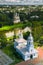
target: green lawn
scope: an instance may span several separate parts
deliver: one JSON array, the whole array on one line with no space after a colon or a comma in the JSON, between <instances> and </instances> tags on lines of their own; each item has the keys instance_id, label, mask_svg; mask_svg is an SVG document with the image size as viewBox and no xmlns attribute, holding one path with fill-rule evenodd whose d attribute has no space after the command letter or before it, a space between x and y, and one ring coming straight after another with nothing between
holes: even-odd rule
<instances>
[{"instance_id":1,"label":"green lawn","mask_svg":"<svg viewBox=\"0 0 43 65\"><path fill-rule=\"evenodd\" d=\"M42 38L43 38L43 36L39 37Z\"/></svg>"},{"instance_id":2,"label":"green lawn","mask_svg":"<svg viewBox=\"0 0 43 65\"><path fill-rule=\"evenodd\" d=\"M11 26L2 26L4 27L0 28L0 31L9 30L13 27Z\"/></svg>"},{"instance_id":3,"label":"green lawn","mask_svg":"<svg viewBox=\"0 0 43 65\"><path fill-rule=\"evenodd\" d=\"M4 27L0 28L0 31L6 31L11 30L15 28L18 28L23 26L23 24L14 24L16 25L6 26L2 26Z\"/></svg>"},{"instance_id":4,"label":"green lawn","mask_svg":"<svg viewBox=\"0 0 43 65\"><path fill-rule=\"evenodd\" d=\"M0 31L5 31L12 30L16 28L23 28L27 26L29 26L31 25L28 23L24 23L24 24L20 22L20 23L15 24L10 26L4 26L0 28ZM29 24L29 25L28 25L28 24Z\"/></svg>"},{"instance_id":5,"label":"green lawn","mask_svg":"<svg viewBox=\"0 0 43 65\"><path fill-rule=\"evenodd\" d=\"M39 43L38 42L34 42L34 47L37 48Z\"/></svg>"},{"instance_id":6,"label":"green lawn","mask_svg":"<svg viewBox=\"0 0 43 65\"><path fill-rule=\"evenodd\" d=\"M20 62L24 60L20 57L20 56L16 51L13 46L14 45L10 45L2 49L4 52L5 53L14 60L14 61L15 62L10 65L15 65L15 64Z\"/></svg>"}]
</instances>

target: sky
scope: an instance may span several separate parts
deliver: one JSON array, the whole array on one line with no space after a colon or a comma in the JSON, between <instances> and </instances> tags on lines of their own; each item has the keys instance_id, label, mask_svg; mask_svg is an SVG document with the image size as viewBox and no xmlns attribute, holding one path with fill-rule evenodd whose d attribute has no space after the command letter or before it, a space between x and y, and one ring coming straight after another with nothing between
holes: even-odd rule
<instances>
[{"instance_id":1,"label":"sky","mask_svg":"<svg viewBox=\"0 0 43 65\"><path fill-rule=\"evenodd\" d=\"M0 0L0 1L4 2L2 1L13 2L20 2L27 1L25 2L32 1L41 1L39 0Z\"/></svg>"},{"instance_id":2,"label":"sky","mask_svg":"<svg viewBox=\"0 0 43 65\"><path fill-rule=\"evenodd\" d=\"M36 5L40 4L41 5L42 4L43 6L43 0L0 0L0 4L4 4L2 3L6 4L10 4L14 5L12 4L16 5L14 4L19 5L27 5L25 4L30 5L35 4L33 5L37 4Z\"/></svg>"}]
</instances>

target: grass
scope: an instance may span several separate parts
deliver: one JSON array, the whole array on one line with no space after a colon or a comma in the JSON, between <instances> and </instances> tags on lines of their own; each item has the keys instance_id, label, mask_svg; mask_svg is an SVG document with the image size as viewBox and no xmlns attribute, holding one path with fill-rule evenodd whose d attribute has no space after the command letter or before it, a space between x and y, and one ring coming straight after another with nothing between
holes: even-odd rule
<instances>
[{"instance_id":1,"label":"grass","mask_svg":"<svg viewBox=\"0 0 43 65\"><path fill-rule=\"evenodd\" d=\"M41 48L43 49L43 45Z\"/></svg>"},{"instance_id":2,"label":"grass","mask_svg":"<svg viewBox=\"0 0 43 65\"><path fill-rule=\"evenodd\" d=\"M4 53L5 53L14 60L14 61L15 62L10 65L15 65L15 64L20 62L23 61L19 54L18 54L14 48L14 44L13 46L12 44L2 49Z\"/></svg>"},{"instance_id":3,"label":"grass","mask_svg":"<svg viewBox=\"0 0 43 65\"><path fill-rule=\"evenodd\" d=\"M15 28L18 28L23 26L24 25L20 23L18 24L17 24L9 26L4 26L0 28L0 31L6 31L11 30Z\"/></svg>"},{"instance_id":4,"label":"grass","mask_svg":"<svg viewBox=\"0 0 43 65\"><path fill-rule=\"evenodd\" d=\"M43 36L39 37L42 39L43 39Z\"/></svg>"},{"instance_id":5,"label":"grass","mask_svg":"<svg viewBox=\"0 0 43 65\"><path fill-rule=\"evenodd\" d=\"M16 28L22 28L28 26L28 23L24 23L24 25L21 21L21 23L19 23L9 26L4 26L0 28L0 31L5 31L12 30Z\"/></svg>"},{"instance_id":6,"label":"grass","mask_svg":"<svg viewBox=\"0 0 43 65\"><path fill-rule=\"evenodd\" d=\"M34 42L34 47L37 48L39 43L38 42Z\"/></svg>"},{"instance_id":7,"label":"grass","mask_svg":"<svg viewBox=\"0 0 43 65\"><path fill-rule=\"evenodd\" d=\"M4 27L0 28L0 31L9 30L13 28L15 26L2 26Z\"/></svg>"}]
</instances>

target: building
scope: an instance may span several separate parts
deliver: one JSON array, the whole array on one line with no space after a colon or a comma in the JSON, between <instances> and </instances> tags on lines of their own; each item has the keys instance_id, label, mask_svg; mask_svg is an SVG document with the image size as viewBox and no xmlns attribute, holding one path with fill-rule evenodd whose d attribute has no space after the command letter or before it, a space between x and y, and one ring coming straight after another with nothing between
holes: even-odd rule
<instances>
[{"instance_id":1,"label":"building","mask_svg":"<svg viewBox=\"0 0 43 65\"><path fill-rule=\"evenodd\" d=\"M29 32L27 31L31 32L31 27L28 27L28 26L24 28L23 31L24 32Z\"/></svg>"},{"instance_id":2,"label":"building","mask_svg":"<svg viewBox=\"0 0 43 65\"><path fill-rule=\"evenodd\" d=\"M7 38L15 36L14 35L14 31L10 31L6 33L5 34Z\"/></svg>"},{"instance_id":3,"label":"building","mask_svg":"<svg viewBox=\"0 0 43 65\"><path fill-rule=\"evenodd\" d=\"M20 18L18 13L17 12L14 16L14 23L19 23L20 22Z\"/></svg>"},{"instance_id":4,"label":"building","mask_svg":"<svg viewBox=\"0 0 43 65\"><path fill-rule=\"evenodd\" d=\"M15 38L14 47L16 50L21 56L25 61L33 58L37 58L38 56L38 51L34 48L33 41L33 37L31 33L30 34L30 35L27 40L24 39L22 33L19 33L19 37L20 38L16 39Z\"/></svg>"}]
</instances>

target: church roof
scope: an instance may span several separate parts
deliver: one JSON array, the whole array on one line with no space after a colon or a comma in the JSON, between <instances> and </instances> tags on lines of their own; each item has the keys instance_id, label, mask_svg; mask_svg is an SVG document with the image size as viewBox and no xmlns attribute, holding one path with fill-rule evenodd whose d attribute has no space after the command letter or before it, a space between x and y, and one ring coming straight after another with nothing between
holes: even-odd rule
<instances>
[{"instance_id":1,"label":"church roof","mask_svg":"<svg viewBox=\"0 0 43 65\"><path fill-rule=\"evenodd\" d=\"M33 37L31 33L30 34L28 38L29 39L33 39Z\"/></svg>"},{"instance_id":2,"label":"church roof","mask_svg":"<svg viewBox=\"0 0 43 65\"><path fill-rule=\"evenodd\" d=\"M35 48L32 52L28 52L27 47L28 46L17 46L16 48L20 50L23 55L26 55L38 52Z\"/></svg>"},{"instance_id":3,"label":"church roof","mask_svg":"<svg viewBox=\"0 0 43 65\"><path fill-rule=\"evenodd\" d=\"M20 43L27 42L25 39L19 38L21 39L15 39L16 42Z\"/></svg>"},{"instance_id":4,"label":"church roof","mask_svg":"<svg viewBox=\"0 0 43 65\"><path fill-rule=\"evenodd\" d=\"M31 28L27 26L27 27L24 28L23 32L27 32L27 31L31 32Z\"/></svg>"}]
</instances>

